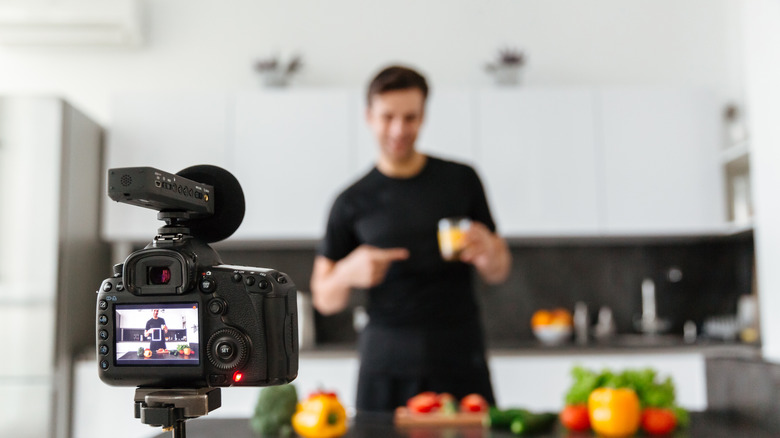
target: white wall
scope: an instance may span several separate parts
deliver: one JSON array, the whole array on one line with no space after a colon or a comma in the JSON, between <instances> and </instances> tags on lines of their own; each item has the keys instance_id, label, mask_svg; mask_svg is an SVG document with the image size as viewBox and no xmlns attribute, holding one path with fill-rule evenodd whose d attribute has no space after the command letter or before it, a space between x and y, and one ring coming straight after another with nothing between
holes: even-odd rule
<instances>
[{"instance_id":1,"label":"white wall","mask_svg":"<svg viewBox=\"0 0 780 438\"><path fill-rule=\"evenodd\" d=\"M780 213L780 199L777 192L780 185L780 126L778 119L780 115L780 31L780 0L752 0L746 3L745 13L746 45L746 75L749 127L751 139L751 175L755 208L754 214L759 295L761 306L761 329L764 357L774 361L780 361L780 318L776 318L776 310L780 308Z\"/></svg>"},{"instance_id":2,"label":"white wall","mask_svg":"<svg viewBox=\"0 0 780 438\"><path fill-rule=\"evenodd\" d=\"M101 122L109 122L109 97L116 93L137 91L228 90L257 88L259 81L251 69L256 58L276 52L286 56L298 51L304 55L305 68L297 79L297 86L361 86L381 66L394 60L413 64L427 73L435 86L457 87L484 86L492 83L483 68L503 46L526 50L529 60L525 82L530 85L614 85L618 84L703 85L719 90L728 98L741 97L742 90L739 0L428 0L397 0L390 2L354 0L141 0L146 7L146 42L142 47L117 49L94 47L46 48L0 47L0 94L25 92L61 94Z\"/></svg>"}]
</instances>

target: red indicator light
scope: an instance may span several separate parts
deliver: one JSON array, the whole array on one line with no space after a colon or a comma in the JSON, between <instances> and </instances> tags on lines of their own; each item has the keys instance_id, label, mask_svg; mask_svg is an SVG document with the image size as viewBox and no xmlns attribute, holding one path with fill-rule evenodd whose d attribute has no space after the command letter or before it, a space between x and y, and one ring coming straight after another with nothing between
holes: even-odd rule
<instances>
[{"instance_id":1,"label":"red indicator light","mask_svg":"<svg viewBox=\"0 0 780 438\"><path fill-rule=\"evenodd\" d=\"M239 382L243 379L243 375L240 371L236 371L233 376L233 378L234 382L238 383Z\"/></svg>"}]
</instances>

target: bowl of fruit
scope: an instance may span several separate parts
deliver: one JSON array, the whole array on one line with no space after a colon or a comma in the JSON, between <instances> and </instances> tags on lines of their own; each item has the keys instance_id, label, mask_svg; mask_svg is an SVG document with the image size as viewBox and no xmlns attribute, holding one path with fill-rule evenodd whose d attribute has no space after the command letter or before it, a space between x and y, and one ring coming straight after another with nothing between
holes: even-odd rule
<instances>
[{"instance_id":1,"label":"bowl of fruit","mask_svg":"<svg viewBox=\"0 0 780 438\"><path fill-rule=\"evenodd\" d=\"M571 313L567 310L562 308L557 308L553 309L539 309L533 315L531 321L531 325L533 333L542 344L551 346L560 345L570 340L572 333L572 328L573 322Z\"/></svg>"}]
</instances>

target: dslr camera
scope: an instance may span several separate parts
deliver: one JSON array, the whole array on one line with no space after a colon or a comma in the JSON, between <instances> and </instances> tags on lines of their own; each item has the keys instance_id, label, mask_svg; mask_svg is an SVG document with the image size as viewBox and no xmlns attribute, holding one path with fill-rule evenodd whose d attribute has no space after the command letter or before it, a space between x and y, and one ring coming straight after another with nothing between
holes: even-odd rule
<instances>
[{"instance_id":1,"label":"dslr camera","mask_svg":"<svg viewBox=\"0 0 780 438\"><path fill-rule=\"evenodd\" d=\"M190 167L174 174L149 167L117 168L108 170L108 196L116 201L158 210L158 218L165 222L152 242L143 249L131 253L122 264L115 265L113 276L104 280L97 292L96 327L96 345L100 379L109 385L166 388L198 388L232 386L267 386L288 383L296 378L298 370L298 341L296 287L288 276L274 269L226 265L208 244L226 238L236 230L243 219L245 206L243 192L237 180L228 171L214 166L203 165Z\"/></svg>"}]
</instances>

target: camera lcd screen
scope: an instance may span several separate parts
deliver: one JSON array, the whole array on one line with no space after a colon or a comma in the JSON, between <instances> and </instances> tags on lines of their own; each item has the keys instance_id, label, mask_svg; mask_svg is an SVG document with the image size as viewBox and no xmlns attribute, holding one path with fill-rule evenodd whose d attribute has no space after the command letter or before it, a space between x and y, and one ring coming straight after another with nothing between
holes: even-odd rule
<instances>
[{"instance_id":1,"label":"camera lcd screen","mask_svg":"<svg viewBox=\"0 0 780 438\"><path fill-rule=\"evenodd\" d=\"M115 349L117 366L158 366L162 365L185 366L197 366L200 362L199 353L199 312L197 303L174 303L156 304L116 304L115 309Z\"/></svg>"}]
</instances>

